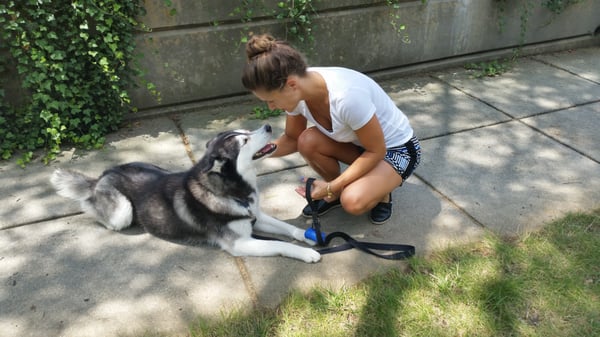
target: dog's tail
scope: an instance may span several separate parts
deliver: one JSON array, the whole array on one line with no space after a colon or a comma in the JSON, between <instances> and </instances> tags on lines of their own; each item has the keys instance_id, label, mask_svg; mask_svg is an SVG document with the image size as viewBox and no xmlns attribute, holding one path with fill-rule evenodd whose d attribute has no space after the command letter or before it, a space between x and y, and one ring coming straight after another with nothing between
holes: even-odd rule
<instances>
[{"instance_id":1,"label":"dog's tail","mask_svg":"<svg viewBox=\"0 0 600 337\"><path fill-rule=\"evenodd\" d=\"M89 199L92 195L93 189L97 181L97 180L89 177L78 172L72 171L70 170L56 169L53 173L50 179L51 182L58 194L64 197L76 200L83 201Z\"/></svg>"}]
</instances>

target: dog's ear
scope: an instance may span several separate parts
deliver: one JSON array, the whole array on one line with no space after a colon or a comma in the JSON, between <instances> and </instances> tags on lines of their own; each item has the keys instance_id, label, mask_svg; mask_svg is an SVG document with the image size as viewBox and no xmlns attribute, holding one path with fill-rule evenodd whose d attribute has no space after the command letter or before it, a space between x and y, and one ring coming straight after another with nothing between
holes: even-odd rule
<instances>
[{"instance_id":1,"label":"dog's ear","mask_svg":"<svg viewBox=\"0 0 600 337\"><path fill-rule=\"evenodd\" d=\"M205 156L201 160L199 164L200 169L203 174L210 172L215 172L220 173L221 169L224 164L228 159L224 150L224 142L226 142L228 137L224 139L218 136L208 141L206 145L207 149Z\"/></svg>"},{"instance_id":2,"label":"dog's ear","mask_svg":"<svg viewBox=\"0 0 600 337\"><path fill-rule=\"evenodd\" d=\"M207 149L208 149L214 146L214 142L215 143L217 138L215 138L217 137L213 138L206 142L205 147Z\"/></svg>"},{"instance_id":3,"label":"dog's ear","mask_svg":"<svg viewBox=\"0 0 600 337\"><path fill-rule=\"evenodd\" d=\"M218 134L213 138L208 141L207 142L205 146L207 150L207 154L213 152L218 143L224 144L231 140L231 138L239 135L239 133L233 131L230 131L226 132L222 132Z\"/></svg>"},{"instance_id":4,"label":"dog's ear","mask_svg":"<svg viewBox=\"0 0 600 337\"><path fill-rule=\"evenodd\" d=\"M203 174L210 172L214 172L221 173L222 168L229 159L225 157L223 157L219 150L214 151L206 154L201 160L198 164L200 169Z\"/></svg>"},{"instance_id":5,"label":"dog's ear","mask_svg":"<svg viewBox=\"0 0 600 337\"><path fill-rule=\"evenodd\" d=\"M207 151L199 164L202 173L206 173L211 171L216 172L221 172L221 168L226 162L234 159L234 153L238 153L234 149L238 146L235 137L240 134L236 132L223 132L207 142L206 145Z\"/></svg>"}]
</instances>

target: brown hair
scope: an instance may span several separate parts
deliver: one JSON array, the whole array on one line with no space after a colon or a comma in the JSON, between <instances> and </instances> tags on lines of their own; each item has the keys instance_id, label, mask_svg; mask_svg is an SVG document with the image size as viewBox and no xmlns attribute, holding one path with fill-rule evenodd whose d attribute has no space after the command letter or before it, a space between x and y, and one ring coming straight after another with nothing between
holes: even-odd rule
<instances>
[{"instance_id":1,"label":"brown hair","mask_svg":"<svg viewBox=\"0 0 600 337\"><path fill-rule=\"evenodd\" d=\"M295 49L289 45L284 41L277 40L272 36L268 34L252 36L246 45L247 62L243 69L242 78L242 82L245 88L252 91L259 89L270 91L283 88L289 75L305 76L307 65L301 54Z\"/></svg>"}]
</instances>

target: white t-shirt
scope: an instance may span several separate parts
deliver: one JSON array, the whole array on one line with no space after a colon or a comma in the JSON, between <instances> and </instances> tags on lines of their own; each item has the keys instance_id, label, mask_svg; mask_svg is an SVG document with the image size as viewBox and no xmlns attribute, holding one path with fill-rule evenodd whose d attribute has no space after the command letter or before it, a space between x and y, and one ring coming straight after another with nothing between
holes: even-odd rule
<instances>
[{"instance_id":1,"label":"white t-shirt","mask_svg":"<svg viewBox=\"0 0 600 337\"><path fill-rule=\"evenodd\" d=\"M375 113L382 128L387 148L403 145L413 136L413 130L406 116L394 103L384 90L371 78L357 71L339 67L311 67L306 70L319 73L325 81L329 94L330 113L332 120L332 131L327 130L316 122L304 101L301 101L293 111L287 113L291 115L302 115L313 124L324 134L338 142L351 142L357 145L362 146L357 137L355 131L365 125Z\"/></svg>"}]
</instances>

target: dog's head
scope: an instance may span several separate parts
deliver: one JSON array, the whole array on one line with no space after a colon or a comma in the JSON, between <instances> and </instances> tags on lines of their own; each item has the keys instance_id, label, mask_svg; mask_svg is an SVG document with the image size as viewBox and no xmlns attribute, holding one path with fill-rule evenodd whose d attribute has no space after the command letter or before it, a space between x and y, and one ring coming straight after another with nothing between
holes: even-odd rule
<instances>
[{"instance_id":1,"label":"dog's head","mask_svg":"<svg viewBox=\"0 0 600 337\"><path fill-rule=\"evenodd\" d=\"M263 157L275 151L277 145L270 143L273 129L268 124L254 131L242 130L234 130L219 133L216 137L207 142L206 146L207 150L203 158L200 163L202 172L206 173L210 171L220 172L224 169L232 169L242 173L252 165L252 161Z\"/></svg>"}]
</instances>

